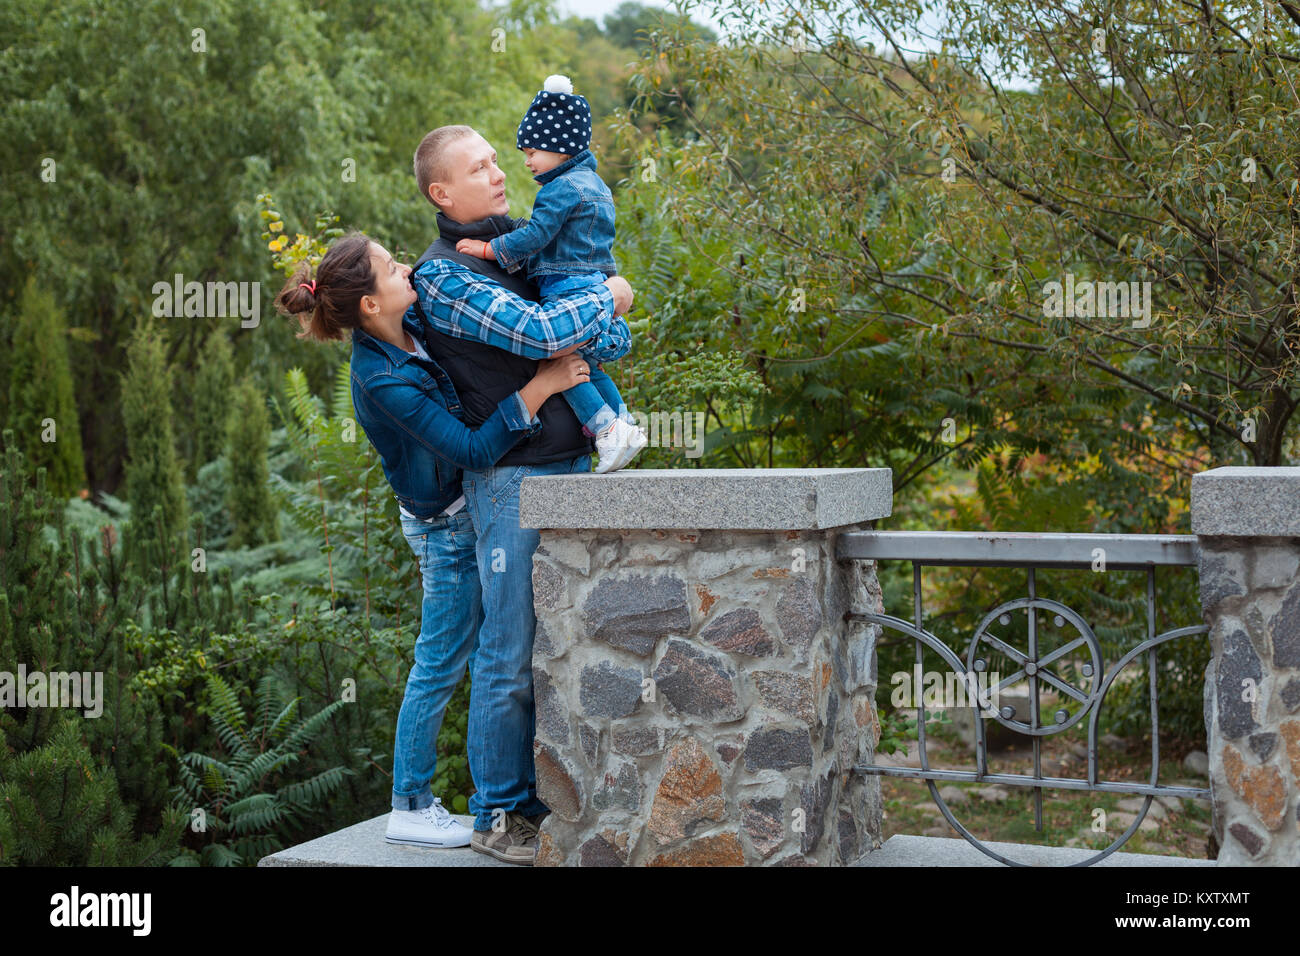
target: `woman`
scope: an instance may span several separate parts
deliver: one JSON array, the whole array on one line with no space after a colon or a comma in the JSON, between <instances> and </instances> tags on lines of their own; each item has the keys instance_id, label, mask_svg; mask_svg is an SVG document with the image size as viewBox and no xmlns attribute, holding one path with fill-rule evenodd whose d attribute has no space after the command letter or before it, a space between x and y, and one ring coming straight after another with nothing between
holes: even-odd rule
<instances>
[{"instance_id":1,"label":"woman","mask_svg":"<svg viewBox=\"0 0 1300 956\"><path fill-rule=\"evenodd\" d=\"M470 845L472 830L453 819L429 788L436 771L436 742L446 705L464 672L483 617L473 529L461 490L461 470L485 470L539 423L536 413L548 397L590 380L589 365L573 353L541 361L534 379L501 402L492 416L477 429L467 428L453 413L461 408L450 380L424 348L421 327L405 313L415 299L409 267L395 262L385 248L358 232L338 239L323 256L313 280L308 265L302 264L275 299L278 311L298 318L303 330L297 337L336 342L350 330L353 343L351 359L352 399L357 418L377 452L400 507L403 531L419 562L423 583L421 629L396 726L392 802L386 837L389 843L449 847Z\"/></svg>"}]
</instances>

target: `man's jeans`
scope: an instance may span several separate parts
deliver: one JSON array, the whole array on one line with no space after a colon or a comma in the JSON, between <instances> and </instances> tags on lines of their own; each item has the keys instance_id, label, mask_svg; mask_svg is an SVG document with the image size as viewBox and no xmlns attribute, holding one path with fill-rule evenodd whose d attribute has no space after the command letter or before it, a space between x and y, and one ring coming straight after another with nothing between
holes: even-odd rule
<instances>
[{"instance_id":1,"label":"man's jeans","mask_svg":"<svg viewBox=\"0 0 1300 956\"><path fill-rule=\"evenodd\" d=\"M574 459L535 465L493 467L482 472L464 472L463 488L477 536L477 552L484 618L470 668L472 685L468 728L469 764L477 792L469 800L469 811L475 815L474 830L492 830L494 810L533 816L548 809L537 796L533 749L535 722L532 671L532 652L536 624L532 585L532 559L540 539L538 530L519 528L519 491L526 476L590 472L590 454Z\"/></svg>"},{"instance_id":2,"label":"man's jeans","mask_svg":"<svg viewBox=\"0 0 1300 956\"><path fill-rule=\"evenodd\" d=\"M423 583L421 629L398 717L394 747L393 793L392 808L416 811L434 802L430 787L437 765L436 743L446 707L465 670L483 619L479 578L476 568L476 535L466 507L450 517L442 515L429 522L402 516L403 531L419 562Z\"/></svg>"}]
</instances>

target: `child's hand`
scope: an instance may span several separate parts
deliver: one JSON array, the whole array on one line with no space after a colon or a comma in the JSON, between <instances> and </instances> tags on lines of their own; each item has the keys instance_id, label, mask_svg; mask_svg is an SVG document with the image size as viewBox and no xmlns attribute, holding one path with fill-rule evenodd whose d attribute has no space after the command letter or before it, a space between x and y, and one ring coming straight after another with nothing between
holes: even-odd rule
<instances>
[{"instance_id":1,"label":"child's hand","mask_svg":"<svg viewBox=\"0 0 1300 956\"><path fill-rule=\"evenodd\" d=\"M456 247L456 251L486 260L495 261L489 242L465 238L458 241Z\"/></svg>"}]
</instances>

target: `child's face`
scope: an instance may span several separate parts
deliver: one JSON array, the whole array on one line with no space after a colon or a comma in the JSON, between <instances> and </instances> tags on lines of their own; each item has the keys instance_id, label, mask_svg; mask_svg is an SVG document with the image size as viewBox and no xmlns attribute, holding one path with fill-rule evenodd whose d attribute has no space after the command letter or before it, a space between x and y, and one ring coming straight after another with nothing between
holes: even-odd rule
<instances>
[{"instance_id":1,"label":"child's face","mask_svg":"<svg viewBox=\"0 0 1300 956\"><path fill-rule=\"evenodd\" d=\"M572 157L568 154L554 152L532 148L524 148L525 164L534 175L540 175L560 165Z\"/></svg>"}]
</instances>

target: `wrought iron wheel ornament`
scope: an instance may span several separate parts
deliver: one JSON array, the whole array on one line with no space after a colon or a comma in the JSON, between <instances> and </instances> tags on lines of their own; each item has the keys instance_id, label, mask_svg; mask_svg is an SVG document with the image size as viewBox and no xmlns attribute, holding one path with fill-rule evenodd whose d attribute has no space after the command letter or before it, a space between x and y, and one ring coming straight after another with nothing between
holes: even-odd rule
<instances>
[{"instance_id":1,"label":"wrought iron wheel ornament","mask_svg":"<svg viewBox=\"0 0 1300 956\"><path fill-rule=\"evenodd\" d=\"M976 673L986 672L988 651L999 652L1013 661L1021 668L998 682L996 691L1017 685L1023 677L1029 681L1031 710L1029 723L1018 719L1014 707L1007 705L994 711L994 720L1015 731L1035 736L1043 736L1063 731L1075 725L1094 704L1098 696L1102 666L1102 652L1098 641L1087 623L1069 607L1051 600L1032 597L1008 602L990 612L978 626L967 651L967 668ZM1079 636L1044 655L1038 646L1037 612L1049 611L1058 630L1068 623ZM1038 694L1040 682L1046 682L1083 705L1072 714L1066 708L1057 709L1050 724L1040 724ZM1080 672L1090 685L1086 693L1057 675L1051 668L1081 646L1087 648L1091 660L1081 666ZM995 623L1005 627L1011 624L1011 615L1022 610L1028 614L1029 647L1021 651L994 635L990 629Z\"/></svg>"},{"instance_id":2,"label":"wrought iron wheel ornament","mask_svg":"<svg viewBox=\"0 0 1300 956\"><path fill-rule=\"evenodd\" d=\"M926 706L923 694L916 703L920 768L859 765L853 770L867 774L925 779L935 804L952 828L984 854L1009 866L1024 866L985 845L958 821L940 794L936 781L982 783L1033 788L1036 830L1042 831L1042 792L1047 788L1144 795L1143 806L1127 829L1106 848L1072 866L1092 866L1122 847L1143 823L1153 798L1160 795L1209 800L1209 789L1159 786L1159 735L1156 680L1157 647L1169 641L1209 631L1203 624L1155 634L1155 594L1154 567L1147 567L1148 638L1122 656L1108 673L1098 639L1084 619L1064 604L1036 596L1035 568L1028 568L1028 597L1007 602L986 614L967 647L965 662L941 640L921 626L920 561L913 560L915 624L887 614L849 612L847 619L877 625L904 634L916 641L916 663L922 665L922 647L931 649L963 681L969 674L986 672L995 653L1013 662L1018 669L993 686L998 691L1026 682L1029 686L1029 714L1018 714L1010 704L994 710L989 716L1009 729L1031 738L1034 775L988 773L985 722L975 713L975 771L930 769L926 745ZM1101 708L1118 674L1146 654L1152 735L1151 775L1149 784L1098 780L1097 737ZM1086 778L1043 777L1041 765L1041 739L1071 728L1088 718L1088 770ZM1046 684L1071 702L1042 719L1039 696ZM1010 626L1016 614L1027 615L1026 646L1021 647L995 630ZM1040 614L1054 627L1055 646L1045 651L1040 648ZM1075 668L1077 679L1064 677L1063 667L1075 653L1085 659Z\"/></svg>"}]
</instances>

